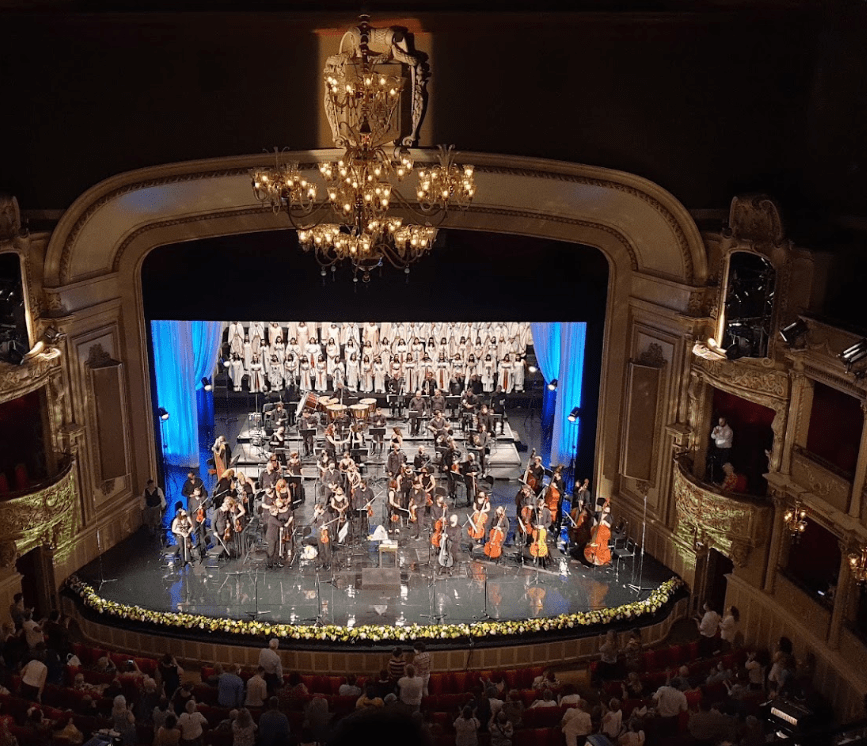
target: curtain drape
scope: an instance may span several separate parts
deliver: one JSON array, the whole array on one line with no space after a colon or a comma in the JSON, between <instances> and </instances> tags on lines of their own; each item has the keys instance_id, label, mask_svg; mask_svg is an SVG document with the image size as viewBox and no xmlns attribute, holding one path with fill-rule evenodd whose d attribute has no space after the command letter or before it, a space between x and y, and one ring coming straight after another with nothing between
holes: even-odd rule
<instances>
[{"instance_id":1,"label":"curtain drape","mask_svg":"<svg viewBox=\"0 0 867 746\"><path fill-rule=\"evenodd\" d=\"M160 422L164 453L167 464L197 467L199 462L197 389L202 387L201 378L211 376L219 351L222 326L221 322L200 322L160 320L151 322L151 326L157 394L157 406L165 408L169 413L169 419Z\"/></svg>"}]
</instances>

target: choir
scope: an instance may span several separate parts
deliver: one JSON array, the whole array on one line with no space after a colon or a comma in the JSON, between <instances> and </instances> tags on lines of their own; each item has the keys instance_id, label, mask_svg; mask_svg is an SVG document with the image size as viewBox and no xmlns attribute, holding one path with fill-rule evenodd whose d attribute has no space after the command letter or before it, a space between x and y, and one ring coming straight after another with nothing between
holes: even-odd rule
<instances>
[{"instance_id":1,"label":"choir","mask_svg":"<svg viewBox=\"0 0 867 746\"><path fill-rule=\"evenodd\" d=\"M334 390L341 384L350 390L368 393L386 393L388 381L399 382L405 392L414 392L430 381L432 388L459 393L478 379L484 392L493 392L498 386L507 393L524 391L526 349L532 342L529 323L523 322L321 322L234 322L226 324L223 362L235 391L242 391L245 384L250 392L279 391L293 387L321 392Z\"/></svg>"}]
</instances>

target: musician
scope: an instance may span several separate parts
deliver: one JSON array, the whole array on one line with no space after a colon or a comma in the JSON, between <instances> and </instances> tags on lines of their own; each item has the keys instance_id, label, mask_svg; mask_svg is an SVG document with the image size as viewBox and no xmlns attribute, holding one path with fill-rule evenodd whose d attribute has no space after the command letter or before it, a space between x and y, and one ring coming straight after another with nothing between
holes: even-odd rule
<instances>
[{"instance_id":1,"label":"musician","mask_svg":"<svg viewBox=\"0 0 867 746\"><path fill-rule=\"evenodd\" d=\"M340 487L342 479L341 475L336 469L334 460L328 462L328 467L321 477L321 490L320 501L324 503L329 503L332 496Z\"/></svg>"},{"instance_id":2,"label":"musician","mask_svg":"<svg viewBox=\"0 0 867 746\"><path fill-rule=\"evenodd\" d=\"M187 511L182 508L178 510L176 515L172 522L171 529L177 543L179 551L179 556L182 566L189 564L191 560L192 541L191 536L193 528L188 516Z\"/></svg>"},{"instance_id":3,"label":"musician","mask_svg":"<svg viewBox=\"0 0 867 746\"><path fill-rule=\"evenodd\" d=\"M427 529L427 495L419 477L415 477L412 482L407 504L410 514L410 522L414 524L414 528L411 538L418 539Z\"/></svg>"},{"instance_id":4,"label":"musician","mask_svg":"<svg viewBox=\"0 0 867 746\"><path fill-rule=\"evenodd\" d=\"M314 449L314 439L316 431L316 424L309 409L302 412L302 417L299 423L299 433L303 436L304 444L304 455L307 456L313 455Z\"/></svg>"},{"instance_id":5,"label":"musician","mask_svg":"<svg viewBox=\"0 0 867 746\"><path fill-rule=\"evenodd\" d=\"M431 370L427 370L424 378L420 386L422 394L429 397L433 396L436 389L436 380ZM425 362L423 361L421 365L424 366Z\"/></svg>"},{"instance_id":6,"label":"musician","mask_svg":"<svg viewBox=\"0 0 867 746\"><path fill-rule=\"evenodd\" d=\"M282 567L279 554L280 546L280 529L284 527L288 516L287 512L284 508L281 514L281 505L275 502L266 509L263 513L262 519L264 526L265 541L266 545L267 567L272 568L275 566Z\"/></svg>"},{"instance_id":7,"label":"musician","mask_svg":"<svg viewBox=\"0 0 867 746\"><path fill-rule=\"evenodd\" d=\"M423 466L424 466L428 463L430 459L426 455L424 446L419 446L418 451L413 460L413 467L416 472L420 472Z\"/></svg>"},{"instance_id":8,"label":"musician","mask_svg":"<svg viewBox=\"0 0 867 746\"><path fill-rule=\"evenodd\" d=\"M563 465L557 465L554 469L548 488L549 490L553 487L559 491L559 498L554 513L552 527L556 537L560 536L561 527L563 518L562 513L563 504L565 492L565 487L562 473L563 469Z\"/></svg>"},{"instance_id":9,"label":"musician","mask_svg":"<svg viewBox=\"0 0 867 746\"><path fill-rule=\"evenodd\" d=\"M191 497L196 489L200 490L200 493L203 497L207 497L208 493L203 482L193 471L188 471L187 478L182 487L181 494L187 498Z\"/></svg>"},{"instance_id":10,"label":"musician","mask_svg":"<svg viewBox=\"0 0 867 746\"><path fill-rule=\"evenodd\" d=\"M274 486L280 478L280 470L276 458L270 459L269 460L264 471L261 474L259 478L259 488L262 490L266 490L270 487Z\"/></svg>"},{"instance_id":11,"label":"musician","mask_svg":"<svg viewBox=\"0 0 867 746\"><path fill-rule=\"evenodd\" d=\"M477 421L479 431L484 426L488 433L493 433L494 430L495 420L488 407L486 404L482 404L480 410Z\"/></svg>"},{"instance_id":12,"label":"musician","mask_svg":"<svg viewBox=\"0 0 867 746\"><path fill-rule=\"evenodd\" d=\"M324 433L325 439L325 443L324 448L328 455L329 459L337 461L337 450L344 443L337 433L337 429L334 422L330 422L326 428Z\"/></svg>"},{"instance_id":13,"label":"musician","mask_svg":"<svg viewBox=\"0 0 867 746\"><path fill-rule=\"evenodd\" d=\"M586 478L581 482L576 480L573 487L573 504L587 505L591 502L590 487L590 480Z\"/></svg>"},{"instance_id":14,"label":"musician","mask_svg":"<svg viewBox=\"0 0 867 746\"><path fill-rule=\"evenodd\" d=\"M206 512L207 508L207 491L202 487L194 489L193 493L188 498L188 515L193 527L193 534L202 553L204 553Z\"/></svg>"},{"instance_id":15,"label":"musician","mask_svg":"<svg viewBox=\"0 0 867 746\"><path fill-rule=\"evenodd\" d=\"M456 478L459 473L458 461L460 454L453 439L450 436L447 440L446 448L442 456L442 467L447 477L448 487L448 493L451 498L455 498L456 486Z\"/></svg>"},{"instance_id":16,"label":"musician","mask_svg":"<svg viewBox=\"0 0 867 746\"><path fill-rule=\"evenodd\" d=\"M414 480L412 469L409 464L404 464L401 472L398 476L396 481L401 501L401 506L408 509L409 496Z\"/></svg>"},{"instance_id":17,"label":"musician","mask_svg":"<svg viewBox=\"0 0 867 746\"><path fill-rule=\"evenodd\" d=\"M503 540L504 542L510 527L510 522L508 516L507 517L505 507L502 505L496 508L495 514L491 528L494 529L498 529L502 532Z\"/></svg>"},{"instance_id":18,"label":"musician","mask_svg":"<svg viewBox=\"0 0 867 746\"><path fill-rule=\"evenodd\" d=\"M545 470L543 465L541 456L536 456L533 462L529 467L529 474L535 478L536 482L536 486L535 491L537 495L541 492L544 487L543 478L544 480Z\"/></svg>"},{"instance_id":19,"label":"musician","mask_svg":"<svg viewBox=\"0 0 867 746\"><path fill-rule=\"evenodd\" d=\"M272 452L278 449L284 449L286 441L285 438L285 426L281 425L273 432L269 440L269 448Z\"/></svg>"},{"instance_id":20,"label":"musician","mask_svg":"<svg viewBox=\"0 0 867 746\"><path fill-rule=\"evenodd\" d=\"M445 412L446 406L446 400L440 388L436 388L433 393L430 400L430 407L435 416L437 412Z\"/></svg>"},{"instance_id":21,"label":"musician","mask_svg":"<svg viewBox=\"0 0 867 746\"><path fill-rule=\"evenodd\" d=\"M543 497L537 498L535 515L534 526L547 528L551 525L552 519L552 513L546 506Z\"/></svg>"},{"instance_id":22,"label":"musician","mask_svg":"<svg viewBox=\"0 0 867 746\"><path fill-rule=\"evenodd\" d=\"M396 443L392 443L392 448L388 455L386 462L386 470L389 476L396 478L401 472L406 458L405 454L400 450L400 446Z\"/></svg>"},{"instance_id":23,"label":"musician","mask_svg":"<svg viewBox=\"0 0 867 746\"><path fill-rule=\"evenodd\" d=\"M481 537L475 541L480 544L483 544L487 537L487 529L490 516L491 505L487 494L483 491L479 491L475 497L472 504L471 528L481 529Z\"/></svg>"},{"instance_id":24,"label":"musician","mask_svg":"<svg viewBox=\"0 0 867 746\"><path fill-rule=\"evenodd\" d=\"M459 518L457 514L450 514L449 521L444 530L446 536L448 540L448 551L454 564L457 564L458 554L460 550L461 530L461 526L459 523Z\"/></svg>"},{"instance_id":25,"label":"musician","mask_svg":"<svg viewBox=\"0 0 867 746\"><path fill-rule=\"evenodd\" d=\"M421 390L417 390L414 396L410 401L408 409L410 413L411 432L411 436L416 436L419 434L421 419L424 413L425 405Z\"/></svg>"},{"instance_id":26,"label":"musician","mask_svg":"<svg viewBox=\"0 0 867 746\"><path fill-rule=\"evenodd\" d=\"M235 474L234 469L229 468L222 473L214 491L214 509L218 510L221 506L225 498L231 494L234 494L235 488Z\"/></svg>"},{"instance_id":27,"label":"musician","mask_svg":"<svg viewBox=\"0 0 867 746\"><path fill-rule=\"evenodd\" d=\"M448 521L449 507L444 496L440 494L436 496L436 501L431 510L431 519L434 525L435 525L437 521L442 520L442 526L444 527Z\"/></svg>"},{"instance_id":28,"label":"musician","mask_svg":"<svg viewBox=\"0 0 867 746\"><path fill-rule=\"evenodd\" d=\"M285 427L288 425L289 415L285 408L282 399L276 403L275 409L272 412L272 420L278 429L282 427L285 434Z\"/></svg>"},{"instance_id":29,"label":"musician","mask_svg":"<svg viewBox=\"0 0 867 746\"><path fill-rule=\"evenodd\" d=\"M457 371L455 371L450 379L448 387L448 392L450 396L460 396L463 390L463 378L458 376ZM457 366L459 362L459 358L455 358L454 365Z\"/></svg>"},{"instance_id":30,"label":"musician","mask_svg":"<svg viewBox=\"0 0 867 746\"><path fill-rule=\"evenodd\" d=\"M451 433L450 425L443 415L441 410L436 410L435 408L433 417L428 424L428 428L433 434L435 444L442 441L446 435Z\"/></svg>"},{"instance_id":31,"label":"musician","mask_svg":"<svg viewBox=\"0 0 867 746\"><path fill-rule=\"evenodd\" d=\"M163 490L156 485L153 479L149 479L146 484L143 494L144 507L143 512L143 524L148 527L149 532L151 536L155 536L158 528L161 526L163 512L166 507L166 502Z\"/></svg>"},{"instance_id":32,"label":"musician","mask_svg":"<svg viewBox=\"0 0 867 746\"><path fill-rule=\"evenodd\" d=\"M482 473L486 473L486 456L490 441L489 433L485 425L480 424L478 432L472 436L472 445L477 450L480 469Z\"/></svg>"},{"instance_id":33,"label":"musician","mask_svg":"<svg viewBox=\"0 0 867 746\"><path fill-rule=\"evenodd\" d=\"M239 500L243 505L246 511L250 512L254 497L254 492L252 483L243 472L238 472L237 476L236 491Z\"/></svg>"},{"instance_id":34,"label":"musician","mask_svg":"<svg viewBox=\"0 0 867 746\"><path fill-rule=\"evenodd\" d=\"M335 490L329 502L329 507L333 517L337 519L336 526L334 533L338 538L338 543L344 543L339 539L341 531L349 519L349 512L350 506L349 501L342 488L338 486Z\"/></svg>"},{"instance_id":35,"label":"musician","mask_svg":"<svg viewBox=\"0 0 867 746\"><path fill-rule=\"evenodd\" d=\"M394 427L392 435L390 439L390 444L392 445L397 444L399 448L402 447L403 440L402 431L401 427Z\"/></svg>"},{"instance_id":36,"label":"musician","mask_svg":"<svg viewBox=\"0 0 867 746\"><path fill-rule=\"evenodd\" d=\"M366 444L364 430L364 424L362 421L352 422L350 428L349 443L351 453L355 454L358 458L363 458L366 450Z\"/></svg>"},{"instance_id":37,"label":"musician","mask_svg":"<svg viewBox=\"0 0 867 746\"><path fill-rule=\"evenodd\" d=\"M478 398L471 388L466 388L461 401L462 423L462 429L466 431L471 429L473 417L477 408L478 402Z\"/></svg>"},{"instance_id":38,"label":"musician","mask_svg":"<svg viewBox=\"0 0 867 746\"><path fill-rule=\"evenodd\" d=\"M215 471L219 478L229 467L231 460L231 449L226 440L225 436L221 435L216 440L211 449L212 451Z\"/></svg>"},{"instance_id":39,"label":"musician","mask_svg":"<svg viewBox=\"0 0 867 746\"><path fill-rule=\"evenodd\" d=\"M421 469L420 477L423 488L427 496L426 512L430 513L431 506L433 505L433 498L436 487L436 481L434 477L430 472L428 466L423 466Z\"/></svg>"},{"instance_id":40,"label":"musician","mask_svg":"<svg viewBox=\"0 0 867 746\"><path fill-rule=\"evenodd\" d=\"M354 526L358 533L359 538L366 537L369 533L369 523L371 504L375 497L373 491L368 485L366 480L362 478L354 488L351 493L352 510L355 517Z\"/></svg>"},{"instance_id":41,"label":"musician","mask_svg":"<svg viewBox=\"0 0 867 746\"><path fill-rule=\"evenodd\" d=\"M507 396L500 385L498 386L491 398L491 408L493 415L499 415L500 430L500 434L504 434ZM495 427L491 426L490 431L493 433Z\"/></svg>"},{"instance_id":42,"label":"musician","mask_svg":"<svg viewBox=\"0 0 867 746\"><path fill-rule=\"evenodd\" d=\"M287 481L280 477L275 486L274 491L273 502L276 503L278 502L291 505L291 498Z\"/></svg>"},{"instance_id":43,"label":"musician","mask_svg":"<svg viewBox=\"0 0 867 746\"><path fill-rule=\"evenodd\" d=\"M381 408L378 407L375 412L370 421L370 428L384 429L386 426L386 418ZM381 454L383 450L384 435L378 433L373 436L373 451Z\"/></svg>"},{"instance_id":44,"label":"musician","mask_svg":"<svg viewBox=\"0 0 867 746\"><path fill-rule=\"evenodd\" d=\"M323 450L317 460L316 465L318 469L319 475L320 481L328 468L329 462L332 460L327 452Z\"/></svg>"},{"instance_id":45,"label":"musician","mask_svg":"<svg viewBox=\"0 0 867 746\"><path fill-rule=\"evenodd\" d=\"M288 480L289 488L291 499L293 505L303 502L304 498L303 491L303 485L300 479L302 475L302 464L299 456L298 451L291 451L286 466L286 472L288 476L298 478Z\"/></svg>"},{"instance_id":46,"label":"musician","mask_svg":"<svg viewBox=\"0 0 867 746\"><path fill-rule=\"evenodd\" d=\"M331 539L332 534L330 529L335 525L330 520L324 507L318 504L314 508L313 519L311 525L312 532L315 537L317 548L318 565L317 569L330 569L332 556Z\"/></svg>"},{"instance_id":47,"label":"musician","mask_svg":"<svg viewBox=\"0 0 867 746\"><path fill-rule=\"evenodd\" d=\"M463 465L463 471L465 479L465 483L467 491L467 505L469 506L475 498L477 485L477 476L480 470L479 465L473 453L469 453L467 460Z\"/></svg>"},{"instance_id":48,"label":"musician","mask_svg":"<svg viewBox=\"0 0 867 746\"><path fill-rule=\"evenodd\" d=\"M388 527L388 532L393 533L399 530L401 518L406 514L404 509L400 502L398 490L392 488L388 490L387 497Z\"/></svg>"}]
</instances>

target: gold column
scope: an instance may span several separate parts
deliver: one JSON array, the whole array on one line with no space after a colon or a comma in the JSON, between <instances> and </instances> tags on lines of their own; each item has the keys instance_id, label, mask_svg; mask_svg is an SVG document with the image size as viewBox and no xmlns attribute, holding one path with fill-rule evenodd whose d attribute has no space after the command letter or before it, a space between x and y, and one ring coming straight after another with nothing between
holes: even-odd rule
<instances>
[{"instance_id":1,"label":"gold column","mask_svg":"<svg viewBox=\"0 0 867 746\"><path fill-rule=\"evenodd\" d=\"M850 604L850 594L857 591L857 587L853 582L848 557L854 550L852 541L840 539L839 543L841 554L841 559L832 613L830 623L827 643L829 648L838 649L843 626L848 618L848 611Z\"/></svg>"},{"instance_id":2,"label":"gold column","mask_svg":"<svg viewBox=\"0 0 867 746\"><path fill-rule=\"evenodd\" d=\"M774 506L771 519L771 535L765 575L762 589L765 593L772 594L775 588L775 582L780 553L784 537L784 528L782 518L788 502L788 497L772 489L771 496Z\"/></svg>"}]
</instances>

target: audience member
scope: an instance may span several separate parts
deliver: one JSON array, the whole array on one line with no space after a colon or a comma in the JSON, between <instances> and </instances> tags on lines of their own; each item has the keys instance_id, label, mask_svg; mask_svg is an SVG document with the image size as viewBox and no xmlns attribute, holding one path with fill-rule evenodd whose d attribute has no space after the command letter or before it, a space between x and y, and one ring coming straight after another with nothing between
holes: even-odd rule
<instances>
[{"instance_id":1,"label":"audience member","mask_svg":"<svg viewBox=\"0 0 867 746\"><path fill-rule=\"evenodd\" d=\"M20 693L23 698L33 701L40 702L47 679L48 669L42 659L44 656L44 646L40 645L35 649L33 657L25 665L21 670L21 678Z\"/></svg>"},{"instance_id":2,"label":"audience member","mask_svg":"<svg viewBox=\"0 0 867 746\"><path fill-rule=\"evenodd\" d=\"M400 647L395 647L392 652L392 655L388 662L387 666L389 678L392 683L397 682L404 674L406 663L403 651Z\"/></svg>"},{"instance_id":3,"label":"audience member","mask_svg":"<svg viewBox=\"0 0 867 746\"><path fill-rule=\"evenodd\" d=\"M571 706L576 705L581 701L581 697L577 692L574 684L568 683L563 688L563 694L559 698L558 702L560 706Z\"/></svg>"},{"instance_id":4,"label":"audience member","mask_svg":"<svg viewBox=\"0 0 867 746\"><path fill-rule=\"evenodd\" d=\"M332 715L329 711L328 700L321 696L315 696L308 704L305 712L304 727L309 728L318 742L327 742L330 735L330 723Z\"/></svg>"},{"instance_id":5,"label":"audience member","mask_svg":"<svg viewBox=\"0 0 867 746\"><path fill-rule=\"evenodd\" d=\"M268 696L267 689L267 683L265 679L265 672L263 667L258 666L255 674L247 681L246 690L246 697L244 703L245 707L251 707L256 708L263 707Z\"/></svg>"},{"instance_id":6,"label":"audience member","mask_svg":"<svg viewBox=\"0 0 867 746\"><path fill-rule=\"evenodd\" d=\"M534 678L532 684L532 688L541 691L546 689L555 690L560 687L560 683L552 669L545 669L542 674Z\"/></svg>"},{"instance_id":7,"label":"audience member","mask_svg":"<svg viewBox=\"0 0 867 746\"><path fill-rule=\"evenodd\" d=\"M277 638L272 638L269 642L268 646L260 651L258 665L262 667L264 671L264 677L267 684L269 693L274 694L283 683L283 677L282 662L278 653L279 641Z\"/></svg>"},{"instance_id":8,"label":"audience member","mask_svg":"<svg viewBox=\"0 0 867 746\"><path fill-rule=\"evenodd\" d=\"M378 694L376 686L373 684L368 684L366 687L365 693L360 696L356 703L356 710L362 710L372 708L382 708L384 705L383 699Z\"/></svg>"},{"instance_id":9,"label":"audience member","mask_svg":"<svg viewBox=\"0 0 867 746\"><path fill-rule=\"evenodd\" d=\"M170 700L172 699L177 690L180 685L180 678L184 673L181 667L170 653L166 652L160 660L157 667L158 672L163 694Z\"/></svg>"},{"instance_id":10,"label":"audience member","mask_svg":"<svg viewBox=\"0 0 867 746\"><path fill-rule=\"evenodd\" d=\"M120 734L122 746L134 746L137 741L137 734L134 715L127 705L126 698L122 695L118 695L114 697L111 713L112 728Z\"/></svg>"},{"instance_id":11,"label":"audience member","mask_svg":"<svg viewBox=\"0 0 867 746\"><path fill-rule=\"evenodd\" d=\"M13 602L9 608L9 613L13 624L16 631L22 629L22 626L25 619L25 613L24 598L23 593L17 592L13 597Z\"/></svg>"},{"instance_id":12,"label":"audience member","mask_svg":"<svg viewBox=\"0 0 867 746\"><path fill-rule=\"evenodd\" d=\"M663 685L653 694L653 698L656 702L657 712L661 721L658 734L665 736L672 736L676 734L678 729L678 720L680 713L688 709L688 704L684 693L677 689L668 685Z\"/></svg>"},{"instance_id":13,"label":"audience member","mask_svg":"<svg viewBox=\"0 0 867 746\"><path fill-rule=\"evenodd\" d=\"M179 718L186 710L186 706L190 701L194 701L193 696L193 684L190 682L184 682L176 691L172 701L172 706L175 713Z\"/></svg>"},{"instance_id":14,"label":"audience member","mask_svg":"<svg viewBox=\"0 0 867 746\"><path fill-rule=\"evenodd\" d=\"M417 675L423 680L423 691L424 697L428 695L428 687L430 678L431 666L431 655L426 651L426 647L423 642L419 641L414 643L413 647L414 651L413 663Z\"/></svg>"},{"instance_id":15,"label":"audience member","mask_svg":"<svg viewBox=\"0 0 867 746\"><path fill-rule=\"evenodd\" d=\"M36 706L28 708L24 725L30 732L37 743L50 743L52 736L52 730L53 724L51 720L45 717L41 709Z\"/></svg>"},{"instance_id":16,"label":"audience member","mask_svg":"<svg viewBox=\"0 0 867 746\"><path fill-rule=\"evenodd\" d=\"M166 722L170 714L175 717L175 726L176 724L176 718L171 709L169 700L165 695L161 695L156 705L153 710L151 717L155 732L157 732Z\"/></svg>"},{"instance_id":17,"label":"audience member","mask_svg":"<svg viewBox=\"0 0 867 746\"><path fill-rule=\"evenodd\" d=\"M238 713L232 724L233 742L233 746L255 746L257 726L254 722L248 709L242 708Z\"/></svg>"},{"instance_id":18,"label":"audience member","mask_svg":"<svg viewBox=\"0 0 867 746\"><path fill-rule=\"evenodd\" d=\"M361 689L357 684L357 678L355 674L349 674L345 683L341 684L338 691L338 696L355 696L356 698L360 697L362 693Z\"/></svg>"},{"instance_id":19,"label":"audience member","mask_svg":"<svg viewBox=\"0 0 867 746\"><path fill-rule=\"evenodd\" d=\"M160 700L155 680L150 677L146 677L143 681L142 690L139 694L133 706L133 712L136 718L136 722L145 725L153 725L153 713L155 708Z\"/></svg>"},{"instance_id":20,"label":"audience member","mask_svg":"<svg viewBox=\"0 0 867 746\"><path fill-rule=\"evenodd\" d=\"M724 652L727 652L736 646L739 629L739 609L733 605L728 607L726 613L720 623L720 635L723 645Z\"/></svg>"},{"instance_id":21,"label":"audience member","mask_svg":"<svg viewBox=\"0 0 867 746\"><path fill-rule=\"evenodd\" d=\"M178 726L178 720L175 714L166 710L167 714L163 724L157 727L154 742L154 746L179 746L181 736L181 732Z\"/></svg>"},{"instance_id":22,"label":"audience member","mask_svg":"<svg viewBox=\"0 0 867 746\"><path fill-rule=\"evenodd\" d=\"M229 708L239 708L243 706L244 702L244 683L240 675L240 667L235 665L220 675L217 686L218 692L218 702L219 706Z\"/></svg>"},{"instance_id":23,"label":"audience member","mask_svg":"<svg viewBox=\"0 0 867 746\"><path fill-rule=\"evenodd\" d=\"M521 727L523 715L524 707L520 692L516 689L509 690L509 692L502 709L508 719L515 728Z\"/></svg>"},{"instance_id":24,"label":"audience member","mask_svg":"<svg viewBox=\"0 0 867 746\"><path fill-rule=\"evenodd\" d=\"M644 746L645 742L645 734L643 730L643 725L641 720L636 717L632 717L628 722L625 731L618 741L618 746Z\"/></svg>"},{"instance_id":25,"label":"audience member","mask_svg":"<svg viewBox=\"0 0 867 746\"><path fill-rule=\"evenodd\" d=\"M749 679L749 685L751 690L760 690L764 688L764 668L758 658L756 651L749 651L745 666Z\"/></svg>"},{"instance_id":26,"label":"audience member","mask_svg":"<svg viewBox=\"0 0 867 746\"><path fill-rule=\"evenodd\" d=\"M272 696L268 701L268 709L260 716L258 724L259 734L259 746L287 746L290 732L288 717L280 711L278 697Z\"/></svg>"},{"instance_id":27,"label":"audience member","mask_svg":"<svg viewBox=\"0 0 867 746\"><path fill-rule=\"evenodd\" d=\"M480 725L479 721L473 714L471 707L464 707L460 715L453 723L456 734L455 739L455 746L478 746L478 732Z\"/></svg>"},{"instance_id":28,"label":"audience member","mask_svg":"<svg viewBox=\"0 0 867 746\"><path fill-rule=\"evenodd\" d=\"M623 699L640 699L644 697L646 693L644 685L637 672L630 672L627 676L626 681L621 686Z\"/></svg>"},{"instance_id":29,"label":"audience member","mask_svg":"<svg viewBox=\"0 0 867 746\"><path fill-rule=\"evenodd\" d=\"M582 746L585 742L586 736L593 732L591 715L586 711L586 703L582 700L576 707L568 709L563 715L561 721L561 729L564 735L566 742L566 746Z\"/></svg>"},{"instance_id":30,"label":"audience member","mask_svg":"<svg viewBox=\"0 0 867 746\"><path fill-rule=\"evenodd\" d=\"M410 709L410 712L418 712L422 701L424 684L423 680L417 675L413 664L408 664L405 668L405 675L397 681L400 701Z\"/></svg>"},{"instance_id":31,"label":"audience member","mask_svg":"<svg viewBox=\"0 0 867 746\"><path fill-rule=\"evenodd\" d=\"M733 734L733 721L727 716L722 714L717 704L712 704L704 698L699 702L699 711L691 714L688 724L689 733L695 740L697 746L713 746L723 739L730 738Z\"/></svg>"},{"instance_id":32,"label":"audience member","mask_svg":"<svg viewBox=\"0 0 867 746\"><path fill-rule=\"evenodd\" d=\"M602 643L599 648L600 660L598 668L598 675L601 680L605 681L617 678L618 674L618 660L619 650L617 644L617 633L613 630L608 630Z\"/></svg>"},{"instance_id":33,"label":"audience member","mask_svg":"<svg viewBox=\"0 0 867 746\"><path fill-rule=\"evenodd\" d=\"M699 657L709 657L713 654L716 644L716 638L719 627L720 619L719 614L715 611L710 603L706 602L703 607L704 612L701 618L696 617L696 624L700 635L699 646Z\"/></svg>"},{"instance_id":34,"label":"audience member","mask_svg":"<svg viewBox=\"0 0 867 746\"><path fill-rule=\"evenodd\" d=\"M207 726L207 720L203 714L197 710L195 699L190 699L185 706L185 710L178 718L178 726L181 732L181 737L180 741L183 746L200 746L205 727Z\"/></svg>"},{"instance_id":35,"label":"audience member","mask_svg":"<svg viewBox=\"0 0 867 746\"><path fill-rule=\"evenodd\" d=\"M512 746L512 739L514 732L514 726L508 719L504 711L500 710L492 718L489 725L488 730L490 734L490 746Z\"/></svg>"},{"instance_id":36,"label":"audience member","mask_svg":"<svg viewBox=\"0 0 867 746\"><path fill-rule=\"evenodd\" d=\"M613 743L618 739L623 729L623 715L620 702L617 698L612 698L609 702L608 706L602 717L600 727L601 732L609 738Z\"/></svg>"},{"instance_id":37,"label":"audience member","mask_svg":"<svg viewBox=\"0 0 867 746\"><path fill-rule=\"evenodd\" d=\"M31 651L38 645L45 642L43 631L41 626L33 619L32 610L26 610L24 614L24 619L22 623L22 628L27 646Z\"/></svg>"},{"instance_id":38,"label":"audience member","mask_svg":"<svg viewBox=\"0 0 867 746\"><path fill-rule=\"evenodd\" d=\"M627 671L641 671L643 653L640 628L634 628L630 633L626 643L623 649L624 664Z\"/></svg>"},{"instance_id":39,"label":"audience member","mask_svg":"<svg viewBox=\"0 0 867 746\"><path fill-rule=\"evenodd\" d=\"M64 657L70 652L69 633L67 626L68 621L61 618L60 612L56 610L52 610L46 621L42 626L45 634L47 647L57 651L60 655Z\"/></svg>"},{"instance_id":40,"label":"audience member","mask_svg":"<svg viewBox=\"0 0 867 746\"><path fill-rule=\"evenodd\" d=\"M670 679L669 685L682 691L686 691L693 688L689 676L689 668L683 664L678 670L678 674Z\"/></svg>"},{"instance_id":41,"label":"audience member","mask_svg":"<svg viewBox=\"0 0 867 746\"><path fill-rule=\"evenodd\" d=\"M382 668L378 680L373 684L376 688L377 696L383 699L390 693L394 693L394 684L390 679L388 670Z\"/></svg>"},{"instance_id":42,"label":"audience member","mask_svg":"<svg viewBox=\"0 0 867 746\"><path fill-rule=\"evenodd\" d=\"M554 707L558 706L557 700L550 689L545 689L541 694L539 698L534 701L530 706L531 709L546 707Z\"/></svg>"}]
</instances>

